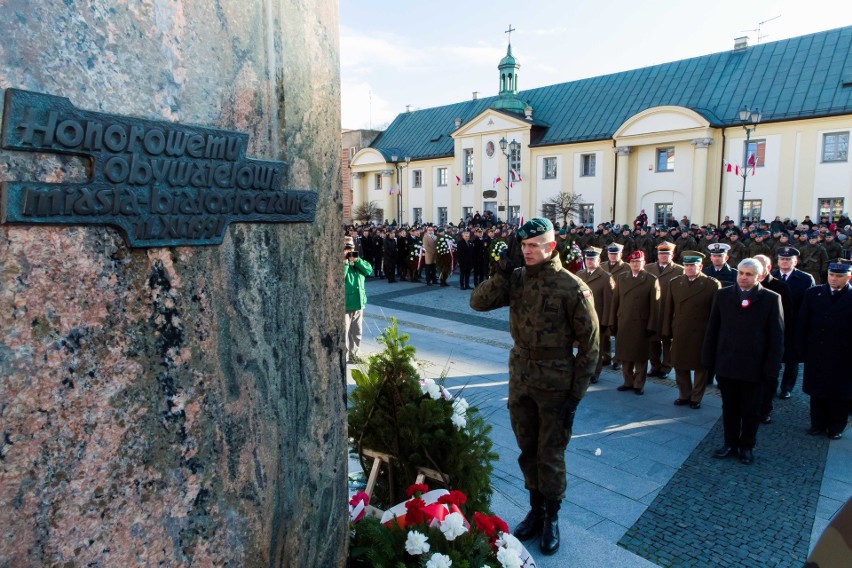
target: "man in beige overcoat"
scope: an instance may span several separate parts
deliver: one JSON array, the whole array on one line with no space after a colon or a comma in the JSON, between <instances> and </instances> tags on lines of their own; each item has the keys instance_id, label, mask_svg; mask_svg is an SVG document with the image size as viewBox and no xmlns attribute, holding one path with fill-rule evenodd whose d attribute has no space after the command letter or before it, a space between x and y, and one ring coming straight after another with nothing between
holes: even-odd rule
<instances>
[{"instance_id":1,"label":"man in beige overcoat","mask_svg":"<svg viewBox=\"0 0 852 568\"><path fill-rule=\"evenodd\" d=\"M657 278L660 288L659 316L661 318L668 287L672 279L683 274L684 270L683 266L675 263L672 259L675 248L673 243L665 241L656 246L658 262L646 264L645 270ZM666 378L672 369L671 358L671 339L663 338L659 335L654 335L650 340L650 369L648 376L653 377Z\"/></svg>"},{"instance_id":2,"label":"man in beige overcoat","mask_svg":"<svg viewBox=\"0 0 852 568\"><path fill-rule=\"evenodd\" d=\"M436 244L437 238L433 227L429 226L426 229L422 239L422 244L424 252L424 262L426 270L426 285L430 287L433 283L437 284L436 265Z\"/></svg>"},{"instance_id":3,"label":"man in beige overcoat","mask_svg":"<svg viewBox=\"0 0 852 568\"><path fill-rule=\"evenodd\" d=\"M646 378L649 353L649 337L657 333L658 305L660 298L659 285L655 277L644 270L645 261L644 252L635 251L628 256L630 271L623 273L616 278L610 317L611 328L614 328L616 343L614 358L621 363L624 384L616 389L623 392L631 390L638 395L643 395Z\"/></svg>"},{"instance_id":4,"label":"man in beige overcoat","mask_svg":"<svg viewBox=\"0 0 852 568\"><path fill-rule=\"evenodd\" d=\"M702 347L714 296L721 286L719 281L702 273L702 265L705 255L696 251L683 251L684 274L671 280L664 303L661 334L671 340L671 358L679 394L674 404L678 406L689 405L693 409L700 408L708 378L708 374L701 364Z\"/></svg>"},{"instance_id":5,"label":"man in beige overcoat","mask_svg":"<svg viewBox=\"0 0 852 568\"><path fill-rule=\"evenodd\" d=\"M612 292L614 285L613 279L610 274L600 267L601 261L601 248L589 246L584 252L585 268L575 274L586 284L593 294L594 306L598 317L600 330L609 325L609 312L612 299ZM602 349L597 364L590 381L592 383L597 383L603 366L604 353Z\"/></svg>"}]
</instances>

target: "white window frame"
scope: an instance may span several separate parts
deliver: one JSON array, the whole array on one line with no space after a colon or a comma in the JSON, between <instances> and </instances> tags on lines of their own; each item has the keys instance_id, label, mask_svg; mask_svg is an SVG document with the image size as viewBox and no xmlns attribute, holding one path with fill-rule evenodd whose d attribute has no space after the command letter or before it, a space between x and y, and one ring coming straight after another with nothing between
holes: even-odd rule
<instances>
[{"instance_id":1,"label":"white window frame","mask_svg":"<svg viewBox=\"0 0 852 568\"><path fill-rule=\"evenodd\" d=\"M448 207L437 207L437 225L445 225L448 221Z\"/></svg>"},{"instance_id":2,"label":"white window frame","mask_svg":"<svg viewBox=\"0 0 852 568\"><path fill-rule=\"evenodd\" d=\"M383 177L381 173L376 173L375 175L374 173L375 179L375 185L374 189L379 190L383 189L383 184L382 177Z\"/></svg>"},{"instance_id":3,"label":"white window frame","mask_svg":"<svg viewBox=\"0 0 852 568\"><path fill-rule=\"evenodd\" d=\"M472 184L474 180L474 163L473 148L465 148L463 151L463 184Z\"/></svg>"},{"instance_id":4,"label":"white window frame","mask_svg":"<svg viewBox=\"0 0 852 568\"><path fill-rule=\"evenodd\" d=\"M654 223L659 227L668 227L668 221L674 218L673 211L673 202L661 202L654 204ZM660 208L665 206L668 210L662 213L662 220L660 217Z\"/></svg>"},{"instance_id":5,"label":"white window frame","mask_svg":"<svg viewBox=\"0 0 852 568\"><path fill-rule=\"evenodd\" d=\"M411 188L422 188L422 170L412 170L412 179Z\"/></svg>"},{"instance_id":6,"label":"white window frame","mask_svg":"<svg viewBox=\"0 0 852 568\"><path fill-rule=\"evenodd\" d=\"M848 162L849 131L838 131L838 132L823 133L822 148L822 163ZM830 156L826 148L834 147ZM832 138L836 139L830 142Z\"/></svg>"},{"instance_id":7,"label":"white window frame","mask_svg":"<svg viewBox=\"0 0 852 568\"><path fill-rule=\"evenodd\" d=\"M587 154L581 154L580 160L581 162L581 168L580 177L596 177L596 153L589 153Z\"/></svg>"},{"instance_id":8,"label":"white window frame","mask_svg":"<svg viewBox=\"0 0 852 568\"><path fill-rule=\"evenodd\" d=\"M675 157L675 148L671 145L666 147L658 147L655 151L655 171L658 173L665 173L674 172L675 164L674 165ZM660 169L660 157L664 152L666 155L666 169ZM669 151L671 154L670 158L668 155ZM670 168L669 165L669 161L671 161Z\"/></svg>"},{"instance_id":9,"label":"white window frame","mask_svg":"<svg viewBox=\"0 0 852 568\"><path fill-rule=\"evenodd\" d=\"M438 167L437 170L437 186L443 187L448 185L448 168L444 167Z\"/></svg>"},{"instance_id":10,"label":"white window frame","mask_svg":"<svg viewBox=\"0 0 852 568\"><path fill-rule=\"evenodd\" d=\"M543 173L543 179L556 179L558 175L558 166L557 157L544 157L542 169Z\"/></svg>"},{"instance_id":11,"label":"white window frame","mask_svg":"<svg viewBox=\"0 0 852 568\"><path fill-rule=\"evenodd\" d=\"M766 139L757 139L755 140L750 140L747 148L744 141L744 154L743 165L747 167L750 153L750 147L754 146L755 160L755 167L764 167L766 148ZM763 146L763 153L759 152L758 150L761 145Z\"/></svg>"},{"instance_id":12,"label":"white window frame","mask_svg":"<svg viewBox=\"0 0 852 568\"><path fill-rule=\"evenodd\" d=\"M585 225L594 225L594 204L588 203L584 204L580 204L578 207L578 219L580 224Z\"/></svg>"}]
</instances>

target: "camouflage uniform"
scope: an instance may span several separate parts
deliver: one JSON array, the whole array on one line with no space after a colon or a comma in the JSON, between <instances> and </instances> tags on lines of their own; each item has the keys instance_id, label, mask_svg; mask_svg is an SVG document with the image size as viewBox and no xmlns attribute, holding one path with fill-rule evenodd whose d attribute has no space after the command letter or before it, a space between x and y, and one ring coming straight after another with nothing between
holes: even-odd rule
<instances>
[{"instance_id":1,"label":"camouflage uniform","mask_svg":"<svg viewBox=\"0 0 852 568\"><path fill-rule=\"evenodd\" d=\"M800 252L798 264L797 268L813 276L816 284L823 284L826 280L824 275L827 271L828 261L828 256L825 250L821 245L809 243L798 247Z\"/></svg>"},{"instance_id":2,"label":"camouflage uniform","mask_svg":"<svg viewBox=\"0 0 852 568\"><path fill-rule=\"evenodd\" d=\"M599 326L591 292L581 280L563 268L558 255L554 253L550 260L541 264L517 269L508 277L498 271L488 280L474 290L470 299L470 307L478 311L487 311L506 306L510 306L510 331L515 345L509 355L509 394L508 405L511 424L521 451L518 461L524 476L526 489L539 491L549 500L562 500L566 489L565 451L571 435L566 414L566 402L583 399L599 357ZM575 341L580 345L575 357L572 348Z\"/></svg>"}]
</instances>

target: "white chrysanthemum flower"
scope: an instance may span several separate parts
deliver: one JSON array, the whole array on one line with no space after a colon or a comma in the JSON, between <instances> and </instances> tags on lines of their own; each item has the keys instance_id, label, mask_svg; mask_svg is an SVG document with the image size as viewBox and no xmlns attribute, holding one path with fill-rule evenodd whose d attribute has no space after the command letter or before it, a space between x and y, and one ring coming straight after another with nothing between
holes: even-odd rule
<instances>
[{"instance_id":1,"label":"white chrysanthemum flower","mask_svg":"<svg viewBox=\"0 0 852 568\"><path fill-rule=\"evenodd\" d=\"M419 555L430 551L430 546L426 535L417 531L412 531L408 533L405 545L406 552L412 555Z\"/></svg>"},{"instance_id":2,"label":"white chrysanthemum flower","mask_svg":"<svg viewBox=\"0 0 852 568\"><path fill-rule=\"evenodd\" d=\"M510 548L499 548L497 551L497 559L503 568L519 568L522 566L522 562L518 553L518 552Z\"/></svg>"},{"instance_id":3,"label":"white chrysanthemum flower","mask_svg":"<svg viewBox=\"0 0 852 568\"><path fill-rule=\"evenodd\" d=\"M432 400L438 400L441 396L441 387L437 384L435 380L431 379L425 379L425 392L429 395Z\"/></svg>"},{"instance_id":4,"label":"white chrysanthemum flower","mask_svg":"<svg viewBox=\"0 0 852 568\"><path fill-rule=\"evenodd\" d=\"M446 388L442 387L441 388L441 393L444 400L449 401L453 400L453 396L452 395Z\"/></svg>"},{"instance_id":5,"label":"white chrysanthemum flower","mask_svg":"<svg viewBox=\"0 0 852 568\"><path fill-rule=\"evenodd\" d=\"M447 515L444 520L440 522L439 527L447 540L452 541L459 536L467 532L468 530L464 523L465 520L462 514L457 512L454 512Z\"/></svg>"},{"instance_id":6,"label":"white chrysanthemum flower","mask_svg":"<svg viewBox=\"0 0 852 568\"><path fill-rule=\"evenodd\" d=\"M466 416L462 414L452 414L451 421L455 427L459 430L463 430L466 426Z\"/></svg>"},{"instance_id":7,"label":"white chrysanthemum flower","mask_svg":"<svg viewBox=\"0 0 852 568\"><path fill-rule=\"evenodd\" d=\"M438 553L434 553L426 564L426 568L449 568L452 566L452 562L449 556Z\"/></svg>"},{"instance_id":8,"label":"white chrysanthemum flower","mask_svg":"<svg viewBox=\"0 0 852 568\"><path fill-rule=\"evenodd\" d=\"M514 550L519 553L523 550L523 546L521 542L515 537L509 533L501 533L501 537L496 541L496 546Z\"/></svg>"},{"instance_id":9,"label":"white chrysanthemum flower","mask_svg":"<svg viewBox=\"0 0 852 568\"><path fill-rule=\"evenodd\" d=\"M469 406L468 402L463 398L458 398L453 401L453 408L455 413L460 414L464 414L467 410Z\"/></svg>"}]
</instances>

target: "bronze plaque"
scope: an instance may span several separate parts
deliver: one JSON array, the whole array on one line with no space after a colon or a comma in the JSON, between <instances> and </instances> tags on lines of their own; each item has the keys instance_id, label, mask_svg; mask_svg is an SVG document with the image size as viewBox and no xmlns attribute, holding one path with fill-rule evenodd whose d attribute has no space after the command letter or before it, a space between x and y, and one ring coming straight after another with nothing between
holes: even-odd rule
<instances>
[{"instance_id":1,"label":"bronze plaque","mask_svg":"<svg viewBox=\"0 0 852 568\"><path fill-rule=\"evenodd\" d=\"M4 182L0 187L0 223L41 224L109 225L120 229L130 247L188 246L221 244L226 226L233 222L313 222L317 203L317 191L282 189L286 163L245 158L248 138L246 133L79 110L66 98L8 88L6 92L2 129L3 149L77 155L91 159L91 179L85 183Z\"/></svg>"}]
</instances>

